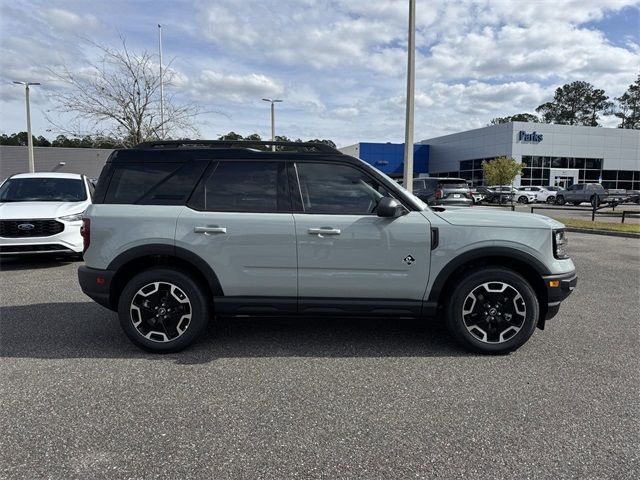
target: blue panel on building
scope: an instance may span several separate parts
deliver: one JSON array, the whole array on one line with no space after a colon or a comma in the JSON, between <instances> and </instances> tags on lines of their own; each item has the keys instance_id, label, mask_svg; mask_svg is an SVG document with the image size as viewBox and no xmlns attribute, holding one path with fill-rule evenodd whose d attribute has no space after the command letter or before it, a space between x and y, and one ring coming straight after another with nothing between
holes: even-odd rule
<instances>
[{"instance_id":1,"label":"blue panel on building","mask_svg":"<svg viewBox=\"0 0 640 480\"><path fill-rule=\"evenodd\" d=\"M359 157L368 163L387 174L395 175L402 175L404 170L404 144L380 143L359 143ZM414 146L414 174L424 173L428 173L429 153L429 146L420 144Z\"/></svg>"}]
</instances>

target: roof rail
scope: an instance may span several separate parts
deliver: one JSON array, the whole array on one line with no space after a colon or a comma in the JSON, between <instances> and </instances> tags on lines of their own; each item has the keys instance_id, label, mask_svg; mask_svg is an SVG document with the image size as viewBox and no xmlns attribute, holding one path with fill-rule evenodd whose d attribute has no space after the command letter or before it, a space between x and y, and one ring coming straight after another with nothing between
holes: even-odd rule
<instances>
[{"instance_id":1,"label":"roof rail","mask_svg":"<svg viewBox=\"0 0 640 480\"><path fill-rule=\"evenodd\" d=\"M131 148L136 149L175 149L195 147L208 148L244 148L248 149L254 146L265 146L288 147L281 149L287 151L294 150L302 152L308 152L312 151L336 154L343 154L339 150L326 144L317 142L267 141L237 140L167 140L163 141L153 141L143 142Z\"/></svg>"}]
</instances>

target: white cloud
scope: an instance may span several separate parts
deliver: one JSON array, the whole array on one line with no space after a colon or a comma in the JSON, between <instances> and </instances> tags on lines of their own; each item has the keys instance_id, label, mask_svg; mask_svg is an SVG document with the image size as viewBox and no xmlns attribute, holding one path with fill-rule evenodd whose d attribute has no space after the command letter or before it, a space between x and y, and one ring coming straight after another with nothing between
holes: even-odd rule
<instances>
[{"instance_id":1,"label":"white cloud","mask_svg":"<svg viewBox=\"0 0 640 480\"><path fill-rule=\"evenodd\" d=\"M94 15L88 14L79 14L66 10L58 8L51 8L42 11L41 14L43 20L55 28L74 31L78 29L83 29L85 32L90 29L94 29L101 25L100 23Z\"/></svg>"},{"instance_id":2,"label":"white cloud","mask_svg":"<svg viewBox=\"0 0 640 480\"><path fill-rule=\"evenodd\" d=\"M262 96L282 95L283 90L282 84L278 81L261 74L253 73L245 75L233 74L227 74L211 70L204 70L193 83L192 87L196 95L207 100L234 102L244 102L251 101Z\"/></svg>"}]
</instances>

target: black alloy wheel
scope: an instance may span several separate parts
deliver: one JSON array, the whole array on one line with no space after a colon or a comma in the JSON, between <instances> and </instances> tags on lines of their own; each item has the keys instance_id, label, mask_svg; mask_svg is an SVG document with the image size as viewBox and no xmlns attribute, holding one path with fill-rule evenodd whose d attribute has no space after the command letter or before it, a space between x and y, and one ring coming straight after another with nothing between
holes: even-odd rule
<instances>
[{"instance_id":1,"label":"black alloy wheel","mask_svg":"<svg viewBox=\"0 0 640 480\"><path fill-rule=\"evenodd\" d=\"M448 308L447 326L450 332L457 341L473 351L488 354L500 354L514 351L526 342L534 332L539 318L539 304L535 292L526 280L516 272L500 267L485 267L463 278L454 290Z\"/></svg>"},{"instance_id":2,"label":"black alloy wheel","mask_svg":"<svg viewBox=\"0 0 640 480\"><path fill-rule=\"evenodd\" d=\"M208 319L208 303L203 293L203 288L184 272L167 268L154 268L145 271L133 278L125 287L120 298L118 310L121 325L128 337L138 346L149 351L165 353L179 351L191 344L206 326Z\"/></svg>"},{"instance_id":3,"label":"black alloy wheel","mask_svg":"<svg viewBox=\"0 0 640 480\"><path fill-rule=\"evenodd\" d=\"M556 204L559 205L564 205L565 203L565 199L563 195L557 195L556 200Z\"/></svg>"}]
</instances>

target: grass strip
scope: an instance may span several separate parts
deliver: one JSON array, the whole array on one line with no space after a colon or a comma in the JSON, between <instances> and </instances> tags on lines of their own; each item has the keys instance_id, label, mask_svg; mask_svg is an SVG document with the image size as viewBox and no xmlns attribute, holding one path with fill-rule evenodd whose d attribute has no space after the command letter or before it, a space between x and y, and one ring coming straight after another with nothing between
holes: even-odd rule
<instances>
[{"instance_id":1,"label":"grass strip","mask_svg":"<svg viewBox=\"0 0 640 480\"><path fill-rule=\"evenodd\" d=\"M555 219L563 223L568 227L575 228L580 228L596 230L617 232L636 233L640 233L640 224L629 224L594 221L569 218L557 218Z\"/></svg>"}]
</instances>

